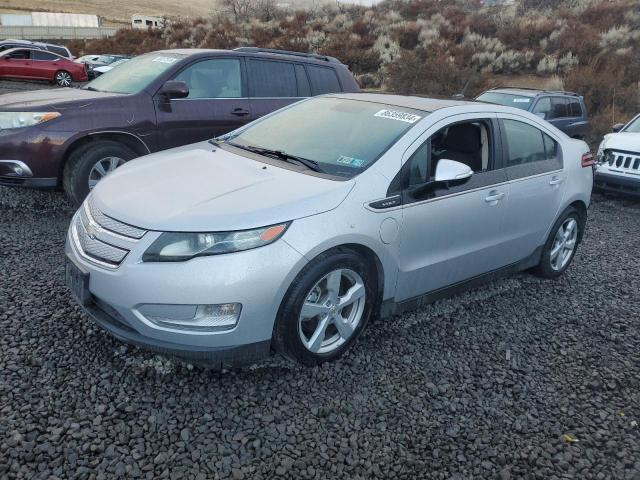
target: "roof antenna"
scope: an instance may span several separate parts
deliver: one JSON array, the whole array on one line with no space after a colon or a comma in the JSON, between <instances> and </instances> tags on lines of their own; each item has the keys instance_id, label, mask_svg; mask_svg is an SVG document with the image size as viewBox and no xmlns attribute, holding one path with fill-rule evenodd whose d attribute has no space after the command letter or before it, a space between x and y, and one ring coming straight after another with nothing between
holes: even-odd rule
<instances>
[{"instance_id":1,"label":"roof antenna","mask_svg":"<svg viewBox=\"0 0 640 480\"><path fill-rule=\"evenodd\" d=\"M464 85L461 91L460 92L453 95L452 96L453 99L457 100L461 100L465 98L465 93L471 81L467 80Z\"/></svg>"}]
</instances>

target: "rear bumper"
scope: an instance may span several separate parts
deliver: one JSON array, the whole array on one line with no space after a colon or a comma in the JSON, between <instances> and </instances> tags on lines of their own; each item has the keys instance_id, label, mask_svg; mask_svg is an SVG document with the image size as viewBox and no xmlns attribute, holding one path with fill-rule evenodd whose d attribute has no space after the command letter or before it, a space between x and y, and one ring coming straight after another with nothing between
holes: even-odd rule
<instances>
[{"instance_id":1,"label":"rear bumper","mask_svg":"<svg viewBox=\"0 0 640 480\"><path fill-rule=\"evenodd\" d=\"M596 170L594 184L595 188L602 191L612 192L636 196L640 197L640 175L637 179L626 175L613 174L609 173L605 173L599 170Z\"/></svg>"}]
</instances>

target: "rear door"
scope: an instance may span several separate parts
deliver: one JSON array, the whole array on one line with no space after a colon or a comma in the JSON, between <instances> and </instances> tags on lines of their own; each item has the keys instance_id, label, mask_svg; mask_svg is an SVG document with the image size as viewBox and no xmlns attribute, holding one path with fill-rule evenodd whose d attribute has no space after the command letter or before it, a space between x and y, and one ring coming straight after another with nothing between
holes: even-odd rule
<instances>
[{"instance_id":1,"label":"rear door","mask_svg":"<svg viewBox=\"0 0 640 480\"><path fill-rule=\"evenodd\" d=\"M570 122L568 108L568 100L564 97L551 97L551 102L552 114L549 121L556 127L569 135L570 135Z\"/></svg>"},{"instance_id":2,"label":"rear door","mask_svg":"<svg viewBox=\"0 0 640 480\"><path fill-rule=\"evenodd\" d=\"M42 50L44 51L32 51L33 63L33 75L40 79L53 80L56 72L60 67L60 61L62 60L58 55Z\"/></svg>"},{"instance_id":3,"label":"rear door","mask_svg":"<svg viewBox=\"0 0 640 480\"><path fill-rule=\"evenodd\" d=\"M566 133L573 138L583 138L586 136L588 128L588 124L585 113L582 108L579 96L573 96L568 98L568 123Z\"/></svg>"},{"instance_id":4,"label":"rear door","mask_svg":"<svg viewBox=\"0 0 640 480\"><path fill-rule=\"evenodd\" d=\"M564 194L567 176L563 168L562 150L558 141L550 130L545 131L543 127L534 126L518 116L509 114L500 114L500 121L506 174L509 181L510 189L509 205L504 226L504 233L506 240L502 253L509 263L521 260L532 254L545 243L547 235L558 213Z\"/></svg>"},{"instance_id":5,"label":"rear door","mask_svg":"<svg viewBox=\"0 0 640 480\"><path fill-rule=\"evenodd\" d=\"M310 88L306 73L303 65L292 62L259 58L247 58L247 64L251 113L251 121L310 95Z\"/></svg>"},{"instance_id":6,"label":"rear door","mask_svg":"<svg viewBox=\"0 0 640 480\"><path fill-rule=\"evenodd\" d=\"M234 57L220 57L199 60L187 66L175 75L172 79L185 82L189 88L189 96L183 99L167 99L159 94L154 97L159 135L160 150L209 139L240 127L250 119L250 105L246 94L247 88L245 79L243 59Z\"/></svg>"}]
</instances>

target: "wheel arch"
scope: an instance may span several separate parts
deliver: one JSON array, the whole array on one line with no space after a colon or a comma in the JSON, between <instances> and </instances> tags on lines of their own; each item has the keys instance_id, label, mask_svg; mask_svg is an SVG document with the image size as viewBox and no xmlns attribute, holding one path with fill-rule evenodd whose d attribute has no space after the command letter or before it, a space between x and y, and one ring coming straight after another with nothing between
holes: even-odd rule
<instances>
[{"instance_id":1,"label":"wheel arch","mask_svg":"<svg viewBox=\"0 0 640 480\"><path fill-rule=\"evenodd\" d=\"M579 236L578 238L580 242L584 234L585 227L587 218L587 207L586 203L582 200L578 199L570 203L561 214L569 208L573 208L577 210L580 216L581 223L581 227L579 230Z\"/></svg>"},{"instance_id":2,"label":"wheel arch","mask_svg":"<svg viewBox=\"0 0 640 480\"><path fill-rule=\"evenodd\" d=\"M70 158L78 149L95 142L102 140L116 141L122 143L130 148L140 156L152 153L147 144L138 136L130 132L118 131L99 131L87 134L77 138L68 146L63 157L63 161L60 166L59 177L61 179L65 166Z\"/></svg>"}]
</instances>

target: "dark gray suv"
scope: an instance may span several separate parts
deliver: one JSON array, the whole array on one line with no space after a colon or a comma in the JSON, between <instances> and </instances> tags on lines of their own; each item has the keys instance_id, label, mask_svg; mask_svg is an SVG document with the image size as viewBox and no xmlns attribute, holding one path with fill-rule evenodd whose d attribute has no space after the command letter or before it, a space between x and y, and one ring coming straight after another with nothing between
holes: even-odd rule
<instances>
[{"instance_id":1,"label":"dark gray suv","mask_svg":"<svg viewBox=\"0 0 640 480\"><path fill-rule=\"evenodd\" d=\"M564 91L528 89L530 88L501 87L489 90L478 96L475 100L519 108L535 114L549 122L572 138L584 139L590 129L583 97L577 93Z\"/></svg>"}]
</instances>

